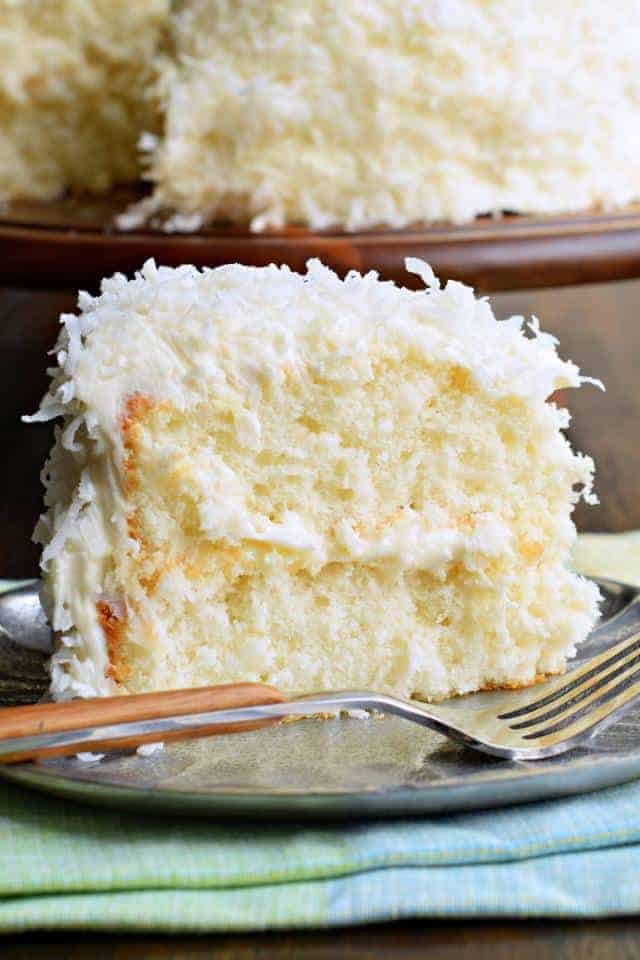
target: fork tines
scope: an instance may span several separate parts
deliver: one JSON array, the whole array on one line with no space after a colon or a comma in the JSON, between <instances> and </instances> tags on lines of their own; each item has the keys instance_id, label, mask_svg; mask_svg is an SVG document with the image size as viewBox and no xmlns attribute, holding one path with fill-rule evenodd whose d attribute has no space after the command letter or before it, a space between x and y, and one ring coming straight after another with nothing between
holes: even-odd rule
<instances>
[{"instance_id":1,"label":"fork tines","mask_svg":"<svg viewBox=\"0 0 640 960\"><path fill-rule=\"evenodd\" d=\"M513 730L529 730L521 736L527 740L539 739L563 740L580 734L599 723L634 697L640 692L640 633L634 633L624 640L606 650L583 667L573 671L568 678L558 680L555 690L543 697L515 710L501 714L498 719L519 721L508 725Z\"/></svg>"}]
</instances>

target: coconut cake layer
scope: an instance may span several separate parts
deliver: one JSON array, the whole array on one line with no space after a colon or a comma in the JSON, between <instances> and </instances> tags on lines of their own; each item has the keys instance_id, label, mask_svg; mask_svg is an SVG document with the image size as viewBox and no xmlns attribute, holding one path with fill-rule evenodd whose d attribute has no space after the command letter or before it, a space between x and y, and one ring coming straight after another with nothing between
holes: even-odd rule
<instances>
[{"instance_id":1,"label":"coconut cake layer","mask_svg":"<svg viewBox=\"0 0 640 960\"><path fill-rule=\"evenodd\" d=\"M562 432L569 414L546 400L555 389L582 383L576 366L558 358L554 339L517 317L497 322L487 301L455 281L442 289L427 265L415 260L406 265L425 279L427 289L414 293L369 275L340 278L315 260L304 277L282 267L159 268L150 260L131 281L120 274L104 281L98 298L80 294L78 315L64 315L52 383L36 419L63 418L44 475L47 510L35 531L43 553L44 603L60 640L52 664L52 691L59 698L251 680L267 682L289 692L358 687L434 699L485 687L530 684L540 675L559 672L596 619L597 589L566 566L575 533L570 512L581 494L591 502L592 461L573 451Z\"/></svg>"}]
</instances>

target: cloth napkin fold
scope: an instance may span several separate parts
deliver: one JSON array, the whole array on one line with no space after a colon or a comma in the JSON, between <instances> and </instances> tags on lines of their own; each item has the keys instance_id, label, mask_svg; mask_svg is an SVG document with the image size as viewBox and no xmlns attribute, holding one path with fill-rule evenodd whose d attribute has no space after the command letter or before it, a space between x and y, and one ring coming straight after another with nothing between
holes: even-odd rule
<instances>
[{"instance_id":1,"label":"cloth napkin fold","mask_svg":"<svg viewBox=\"0 0 640 960\"><path fill-rule=\"evenodd\" d=\"M640 782L577 797L500 810L380 822L268 822L193 820L117 812L86 807L0 782L0 932L47 928L122 929L141 931L221 931L334 926L409 917L550 916L597 916L640 912ZM640 533L590 536L581 537L573 560L581 571L640 583Z\"/></svg>"}]
</instances>

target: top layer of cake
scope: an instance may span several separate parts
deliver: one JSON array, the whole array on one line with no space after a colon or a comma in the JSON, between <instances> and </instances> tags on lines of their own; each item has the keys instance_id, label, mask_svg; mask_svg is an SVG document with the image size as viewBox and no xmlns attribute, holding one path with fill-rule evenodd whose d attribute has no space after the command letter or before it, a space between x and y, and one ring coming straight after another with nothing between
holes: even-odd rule
<instances>
[{"instance_id":1,"label":"top layer of cake","mask_svg":"<svg viewBox=\"0 0 640 960\"><path fill-rule=\"evenodd\" d=\"M304 277L283 268L159 269L150 261L131 282L119 275L104 281L98 298L80 295L80 316L65 316L51 389L38 416L65 418L44 476L48 509L39 526L49 614L64 640L53 662L56 696L260 679L289 690L368 685L406 695L441 696L490 684L530 683L541 673L557 671L594 621L596 590L565 569L575 532L569 514L582 486L590 499L592 461L574 453L560 431L569 416L545 400L555 388L581 383L577 367L558 358L554 339L533 327L526 337L521 317L497 323L488 303L457 282L441 289L426 264L408 262L429 286L420 294L353 273L343 281L315 260Z\"/></svg>"}]
</instances>

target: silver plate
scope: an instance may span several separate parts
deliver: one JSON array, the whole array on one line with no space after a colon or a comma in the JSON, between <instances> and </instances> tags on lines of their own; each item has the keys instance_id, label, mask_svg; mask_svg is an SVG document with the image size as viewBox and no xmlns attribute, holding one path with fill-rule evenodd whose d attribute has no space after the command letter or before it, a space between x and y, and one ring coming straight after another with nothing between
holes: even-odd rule
<instances>
[{"instance_id":1,"label":"silver plate","mask_svg":"<svg viewBox=\"0 0 640 960\"><path fill-rule=\"evenodd\" d=\"M268 817L345 817L410 815L492 807L590 791L640 777L640 702L615 724L597 735L586 747L553 759L535 762L508 762L481 755L451 742L439 735L393 717L362 719L345 717L328 720L306 720L249 733L214 737L175 744L149 757L115 753L94 764L69 757L0 768L0 776L49 793L93 804L186 815ZM607 587L603 621L581 648L582 659L613 643L621 630L640 629L640 603L629 603L638 594L634 590L611 583Z\"/></svg>"}]
</instances>

